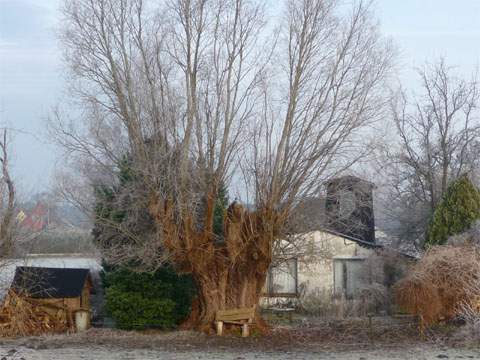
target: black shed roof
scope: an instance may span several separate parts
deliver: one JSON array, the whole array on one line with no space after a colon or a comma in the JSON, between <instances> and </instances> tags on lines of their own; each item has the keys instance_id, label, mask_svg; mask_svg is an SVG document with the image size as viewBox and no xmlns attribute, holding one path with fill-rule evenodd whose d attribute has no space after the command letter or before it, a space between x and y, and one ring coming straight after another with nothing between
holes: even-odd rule
<instances>
[{"instance_id":1,"label":"black shed roof","mask_svg":"<svg viewBox=\"0 0 480 360\"><path fill-rule=\"evenodd\" d=\"M12 285L12 288L19 293L28 293L28 296L35 298L74 298L80 296L86 282L90 275L88 269L64 268L27 267L17 267Z\"/></svg>"}]
</instances>

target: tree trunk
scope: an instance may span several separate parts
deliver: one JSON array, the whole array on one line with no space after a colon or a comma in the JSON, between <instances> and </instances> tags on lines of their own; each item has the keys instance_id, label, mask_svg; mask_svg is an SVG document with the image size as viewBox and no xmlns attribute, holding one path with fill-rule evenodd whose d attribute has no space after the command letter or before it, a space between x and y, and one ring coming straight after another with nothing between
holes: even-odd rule
<instances>
[{"instance_id":1,"label":"tree trunk","mask_svg":"<svg viewBox=\"0 0 480 360\"><path fill-rule=\"evenodd\" d=\"M193 274L198 290L198 307L191 318L187 322L189 326L195 329L203 331L209 331L213 329L215 315L218 310L252 307L258 304L262 292L266 277L266 272L262 273L254 271L256 267L253 262L249 264L251 271L243 272L239 269L221 271L218 277L213 271L212 274ZM257 324L260 320L259 314L257 314Z\"/></svg>"},{"instance_id":2,"label":"tree trunk","mask_svg":"<svg viewBox=\"0 0 480 360\"><path fill-rule=\"evenodd\" d=\"M266 279L267 272L272 258L272 243L274 236L272 221L267 221L274 218L271 212L248 212L241 205L234 203L228 208L224 223L224 240L220 243L215 243L214 237L210 231L195 231L191 221L184 221L180 227L173 217L174 211L168 202L156 202L150 205L150 211L162 229L163 242L170 253L170 257L181 272L191 273L198 289L197 308L192 310L192 315L183 327L206 331L213 330L215 314L218 310L224 310L247 307L252 307L258 304ZM205 222L209 221L209 216L212 205L208 204ZM263 323L257 313L256 321L262 329ZM206 229L212 228L205 225Z\"/></svg>"},{"instance_id":3,"label":"tree trunk","mask_svg":"<svg viewBox=\"0 0 480 360\"><path fill-rule=\"evenodd\" d=\"M0 256L5 257L9 256L13 253L14 247L13 241L12 226L14 218L15 202L15 186L10 176L8 155L7 148L7 131L4 129L3 135L3 139L0 143L1 152L0 161L2 165L2 174L8 190L8 200L6 209L4 211L4 215L0 225Z\"/></svg>"}]
</instances>

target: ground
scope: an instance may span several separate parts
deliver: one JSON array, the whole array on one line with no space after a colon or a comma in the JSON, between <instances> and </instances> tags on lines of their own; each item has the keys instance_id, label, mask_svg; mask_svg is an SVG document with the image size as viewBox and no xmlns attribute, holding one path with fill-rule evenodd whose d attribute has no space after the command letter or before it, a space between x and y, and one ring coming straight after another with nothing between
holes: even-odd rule
<instances>
[{"instance_id":1,"label":"ground","mask_svg":"<svg viewBox=\"0 0 480 360\"><path fill-rule=\"evenodd\" d=\"M452 337L452 329L447 327L428 332L421 338L414 324L404 321L379 318L342 321L314 321L310 319L294 324L278 324L273 326L271 334L260 336L256 334L248 338L241 338L235 331L223 337L187 331L157 332L152 331L144 333L104 329L92 329L83 333L0 340L0 360L49 360L53 359L72 360L146 360L169 359L176 360L199 359L208 360L225 359L229 360L316 359L356 360L437 359L480 359L480 343L459 341Z\"/></svg>"},{"instance_id":2,"label":"ground","mask_svg":"<svg viewBox=\"0 0 480 360\"><path fill-rule=\"evenodd\" d=\"M323 351L307 352L297 351L269 352L260 352L247 350L243 351L231 351L227 349L215 351L205 351L184 349L179 351L144 349L134 349L130 350L111 346L90 346L86 345L81 347L75 346L53 349L31 349L22 347L16 348L0 347L0 355L3 360L50 360L54 359L71 360L165 360L188 360L192 359L215 360L219 359L232 360L254 360L292 359L319 360L323 359L350 360L374 360L387 359L392 360L401 359L422 360L455 359L480 359L480 352L476 350L446 348L416 347L408 349L383 349L385 348L344 352L340 351Z\"/></svg>"}]
</instances>

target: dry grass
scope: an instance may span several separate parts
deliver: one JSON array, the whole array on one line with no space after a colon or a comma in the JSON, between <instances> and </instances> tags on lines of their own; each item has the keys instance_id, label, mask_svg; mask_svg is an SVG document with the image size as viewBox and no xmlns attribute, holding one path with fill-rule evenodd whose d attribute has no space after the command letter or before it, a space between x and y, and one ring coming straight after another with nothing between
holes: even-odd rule
<instances>
[{"instance_id":1,"label":"dry grass","mask_svg":"<svg viewBox=\"0 0 480 360\"><path fill-rule=\"evenodd\" d=\"M63 334L48 335L8 340L9 344L20 344L24 346L36 348L40 343L49 348L78 347L88 344L92 346L107 346L131 349L159 349L175 351L194 350L219 350L217 349L260 351L289 351L293 348L300 349L307 351L312 348L355 349L362 347L370 347L374 344L388 346L398 346L404 344L420 343L416 326L416 322L410 319L373 318L371 329L368 319L352 319L337 321L328 321L320 319L311 319L311 324L292 324L274 327L269 335L255 334L247 338L243 338L238 334L231 333L221 337L190 331L176 331L172 332L156 331L149 331L139 332L92 328L87 331L67 335Z\"/></svg>"},{"instance_id":2,"label":"dry grass","mask_svg":"<svg viewBox=\"0 0 480 360\"><path fill-rule=\"evenodd\" d=\"M443 320L451 320L461 313L460 305L464 304L471 305L476 304L480 298L480 253L477 247L470 245L462 246L440 246L432 247L417 264L413 266L405 278L399 281L395 286L396 300L401 309L411 314L419 315L423 321L422 327L431 325Z\"/></svg>"}]
</instances>

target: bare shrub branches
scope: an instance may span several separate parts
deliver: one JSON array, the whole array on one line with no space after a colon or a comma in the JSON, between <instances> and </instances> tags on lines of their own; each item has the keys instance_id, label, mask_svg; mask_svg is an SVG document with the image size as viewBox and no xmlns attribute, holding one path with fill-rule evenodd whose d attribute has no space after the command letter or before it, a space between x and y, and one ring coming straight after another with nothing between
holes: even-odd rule
<instances>
[{"instance_id":1,"label":"bare shrub branches","mask_svg":"<svg viewBox=\"0 0 480 360\"><path fill-rule=\"evenodd\" d=\"M478 248L470 245L458 246L450 246L435 246L429 249L424 256L410 271L405 278L399 281L395 286L397 304L404 310L412 314L421 315L424 325L428 326L444 319L451 319L460 314L463 308L477 305L480 298L480 254Z\"/></svg>"}]
</instances>

